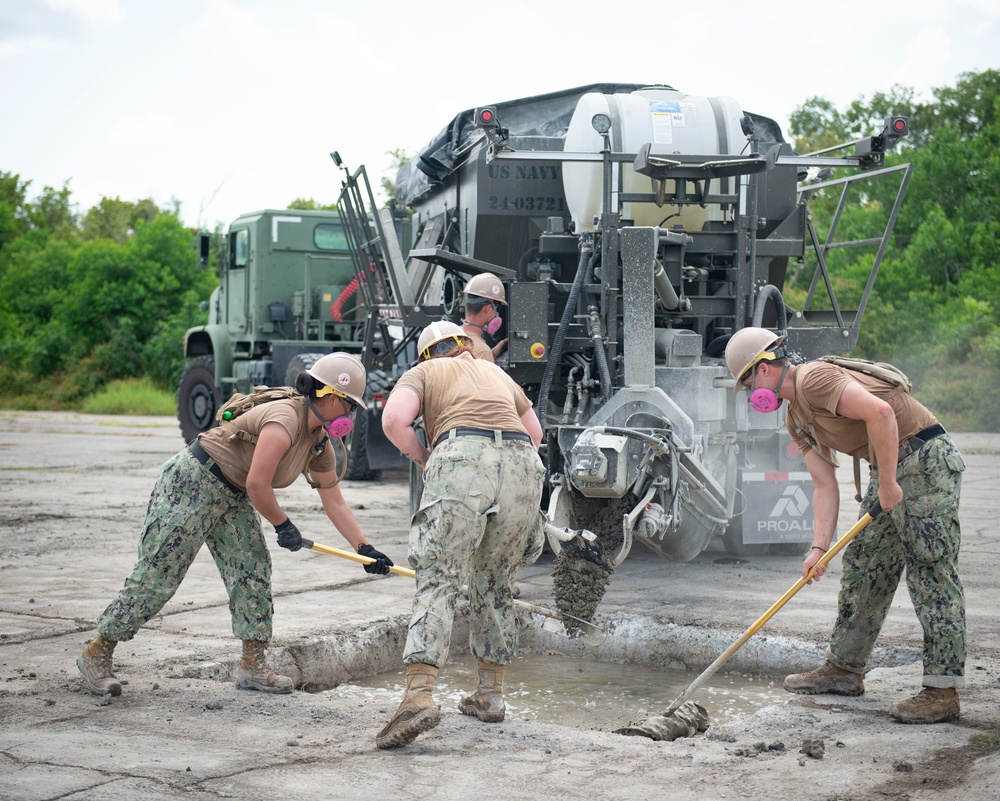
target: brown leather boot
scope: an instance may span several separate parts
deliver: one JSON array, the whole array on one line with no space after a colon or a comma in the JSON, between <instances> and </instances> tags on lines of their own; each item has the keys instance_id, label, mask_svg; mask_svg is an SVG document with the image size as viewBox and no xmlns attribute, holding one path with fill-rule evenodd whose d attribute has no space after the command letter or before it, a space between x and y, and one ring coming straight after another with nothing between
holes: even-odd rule
<instances>
[{"instance_id":1,"label":"brown leather boot","mask_svg":"<svg viewBox=\"0 0 1000 801\"><path fill-rule=\"evenodd\" d=\"M863 676L859 674L840 668L828 661L823 665L811 671L803 673L790 675L785 678L783 685L786 691L800 694L811 694L826 693L850 696L859 696L864 694Z\"/></svg>"},{"instance_id":2,"label":"brown leather boot","mask_svg":"<svg viewBox=\"0 0 1000 801\"><path fill-rule=\"evenodd\" d=\"M889 708L890 715L897 720L909 724L924 724L942 722L958 719L960 714L960 705L956 688L940 688L924 687L919 694L912 698L893 703Z\"/></svg>"},{"instance_id":3,"label":"brown leather boot","mask_svg":"<svg viewBox=\"0 0 1000 801\"><path fill-rule=\"evenodd\" d=\"M458 705L461 713L476 717L482 721L489 722L500 722L504 720L505 714L505 706L502 688L506 666L480 661L478 665L478 675L479 681L477 689L473 695L462 698Z\"/></svg>"},{"instance_id":4,"label":"brown leather boot","mask_svg":"<svg viewBox=\"0 0 1000 801\"><path fill-rule=\"evenodd\" d=\"M112 655L117 642L106 639L99 632L96 637L89 642L78 659L77 664L91 692L97 695L110 695L116 697L121 695L122 686L113 672Z\"/></svg>"},{"instance_id":5,"label":"brown leather boot","mask_svg":"<svg viewBox=\"0 0 1000 801\"><path fill-rule=\"evenodd\" d=\"M419 663L407 664L406 674L407 688L403 699L395 714L376 737L376 744L379 749L395 748L409 744L420 734L437 726L441 719L440 709L436 706L432 697L432 692L438 672L436 667Z\"/></svg>"},{"instance_id":6,"label":"brown leather boot","mask_svg":"<svg viewBox=\"0 0 1000 801\"><path fill-rule=\"evenodd\" d=\"M292 693L294 683L290 677L275 673L266 663L266 645L263 641L249 640L243 640L243 655L234 672L235 683L238 688L278 694Z\"/></svg>"}]
</instances>

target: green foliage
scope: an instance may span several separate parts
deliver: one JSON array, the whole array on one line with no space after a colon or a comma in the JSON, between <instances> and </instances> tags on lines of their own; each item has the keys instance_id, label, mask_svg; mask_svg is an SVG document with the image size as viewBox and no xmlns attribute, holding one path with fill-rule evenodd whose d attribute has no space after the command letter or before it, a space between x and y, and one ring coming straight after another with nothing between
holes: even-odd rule
<instances>
[{"instance_id":1,"label":"green foliage","mask_svg":"<svg viewBox=\"0 0 1000 801\"><path fill-rule=\"evenodd\" d=\"M392 177L384 176L380 179L380 189L386 200L385 206L390 208L395 202L396 195L395 186L395 177L399 169L411 160L412 157L408 155L404 149L393 149L384 154L390 158L389 170Z\"/></svg>"},{"instance_id":2,"label":"green foliage","mask_svg":"<svg viewBox=\"0 0 1000 801\"><path fill-rule=\"evenodd\" d=\"M336 203L326 205L320 204L313 199L297 198L287 205L287 209L296 210L336 210Z\"/></svg>"},{"instance_id":3,"label":"green foliage","mask_svg":"<svg viewBox=\"0 0 1000 801\"><path fill-rule=\"evenodd\" d=\"M28 183L11 174L0 172L0 384L4 387L0 402L22 408L71 408L110 381L140 376L171 391L182 371L182 331L206 320L199 303L208 298L217 281L212 273L197 266L194 232L183 227L174 211L161 211L149 200L130 202L105 198L78 220L73 213L68 185L57 191L47 187L35 201L27 201Z\"/></svg>"},{"instance_id":4,"label":"green foliage","mask_svg":"<svg viewBox=\"0 0 1000 801\"><path fill-rule=\"evenodd\" d=\"M911 91L896 87L887 95L875 95L870 102L862 98L842 112L820 98L812 98L793 115L791 130L798 148L811 149L874 132L884 115L909 114L911 134L887 160L887 165L907 160L914 166L906 197L861 328L858 355L894 362L915 380L915 393L949 428L1000 431L1000 272L1000 223L996 219L1000 181L1000 71L990 70L960 75L955 87L936 89L934 101L917 103ZM831 277L842 306L851 307L847 300L856 300L872 263L871 250L843 249L830 256ZM884 215L892 200L886 192L873 187L839 220L837 241L865 236L866 226ZM790 274L786 298L803 298L814 268L808 265ZM811 209L821 237L829 230L834 199L820 196Z\"/></svg>"},{"instance_id":5,"label":"green foliage","mask_svg":"<svg viewBox=\"0 0 1000 801\"><path fill-rule=\"evenodd\" d=\"M114 415L165 416L174 414L176 410L176 399L173 393L156 387L148 378L132 378L112 382L95 394L85 399L80 408L85 413Z\"/></svg>"},{"instance_id":6,"label":"green foliage","mask_svg":"<svg viewBox=\"0 0 1000 801\"><path fill-rule=\"evenodd\" d=\"M111 199L105 197L85 214L82 223L82 236L84 240L104 239L111 240L118 244L123 244L130 236L134 235L140 223L151 223L156 217L159 211L150 199L134 202L123 201L118 198Z\"/></svg>"}]
</instances>

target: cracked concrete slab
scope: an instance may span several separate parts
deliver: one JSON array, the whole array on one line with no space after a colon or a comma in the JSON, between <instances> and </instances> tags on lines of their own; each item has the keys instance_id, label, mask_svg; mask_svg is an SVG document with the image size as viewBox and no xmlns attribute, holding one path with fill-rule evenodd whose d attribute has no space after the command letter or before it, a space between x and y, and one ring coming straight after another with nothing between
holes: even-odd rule
<instances>
[{"instance_id":1,"label":"cracked concrete slab","mask_svg":"<svg viewBox=\"0 0 1000 801\"><path fill-rule=\"evenodd\" d=\"M963 545L961 566L968 607L968 689L962 692L962 718L956 723L908 728L888 719L887 704L917 690L921 635L905 589L896 596L861 697L797 696L715 724L702 736L667 743L526 720L484 724L446 705L441 725L402 750L378 752L373 737L393 712L395 703L298 691L286 697L238 691L228 677L240 650L230 631L225 593L208 552L200 554L179 592L152 622L114 654L125 691L119 699L88 694L74 663L100 612L116 593L135 560L136 539L159 466L183 445L174 420L0 411L0 798L108 800L192 798L192 794L292 801L321 798L560 799L574 798L769 799L994 799L999 772L1000 619L996 614L1000 540L996 488L1000 483L1000 435L956 434L968 462L962 501ZM597 614L609 637L597 649L544 631L539 617L523 616L522 647L567 660L590 659L701 671L797 580L799 559L775 556L735 562L713 548L687 564L670 564L637 547L614 574ZM275 597L274 665L314 690L397 667L414 588L404 577L370 577L355 564L313 552L285 553L272 544ZM730 669L776 676L813 666L821 656L834 619L839 561L821 583L805 588L733 657ZM370 540L400 564L405 564L408 492L405 473L389 471L376 483L346 482L345 492ZM326 545L344 545L323 514L315 494L301 481L280 495L305 535ZM547 555L518 576L523 600L553 606L552 557ZM842 522L855 517L851 470L843 469ZM824 742L822 759L799 752L806 740ZM452 641L459 656L468 634L461 617Z\"/></svg>"}]
</instances>

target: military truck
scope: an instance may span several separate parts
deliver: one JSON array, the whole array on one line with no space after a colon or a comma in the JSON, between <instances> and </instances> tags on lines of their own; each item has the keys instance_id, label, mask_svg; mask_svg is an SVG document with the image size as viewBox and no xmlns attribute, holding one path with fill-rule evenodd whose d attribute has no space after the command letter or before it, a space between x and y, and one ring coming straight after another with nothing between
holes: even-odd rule
<instances>
[{"instance_id":1,"label":"military truck","mask_svg":"<svg viewBox=\"0 0 1000 801\"><path fill-rule=\"evenodd\" d=\"M507 284L507 318L496 339L509 338L507 354L497 362L528 391L545 431L546 509L554 526L596 531L614 567L637 541L669 561L688 562L718 537L732 554L804 554L812 539L812 485L802 457L785 431L783 410L766 416L751 409L724 367L725 342L744 325L765 326L783 333L799 358L852 350L908 180L911 165L885 167L885 154L908 129L906 118L890 116L875 134L816 154L796 155L772 118L744 111L732 97L693 97L666 85L598 84L462 111L396 177L397 201L413 210L414 240L405 262L393 254L392 231L366 212L367 177L363 169L346 177L338 206L348 224L348 239L394 290L380 308L370 307L371 327L401 319L405 333L392 347L402 348L429 319L461 319L461 288L471 275L491 271ZM865 195L875 179L891 185L876 231L845 240L836 229L846 203ZM844 308L837 293L836 250L851 246L869 248L872 266L866 285L852 292L856 308ZM791 269L811 271L812 282L804 302L793 309L782 294ZM820 192L836 207L829 231L818 231L808 204Z\"/></svg>"},{"instance_id":2,"label":"military truck","mask_svg":"<svg viewBox=\"0 0 1000 801\"><path fill-rule=\"evenodd\" d=\"M189 441L214 425L219 402L237 391L246 393L256 386L293 385L295 376L325 354L338 350L360 354L364 339L364 305L356 278L357 268L347 244L344 228L336 210L264 210L241 215L230 225L218 248L219 284L208 301L208 324L187 330L184 339L185 368L178 386L178 415L183 436ZM384 438L376 418L381 406L385 380L393 378L391 373L369 376L368 414L359 419L350 446L349 477L369 478L380 468L404 464L399 454ZM212 236L201 235L201 262L207 266L212 252ZM376 338L370 347L378 349Z\"/></svg>"}]
</instances>

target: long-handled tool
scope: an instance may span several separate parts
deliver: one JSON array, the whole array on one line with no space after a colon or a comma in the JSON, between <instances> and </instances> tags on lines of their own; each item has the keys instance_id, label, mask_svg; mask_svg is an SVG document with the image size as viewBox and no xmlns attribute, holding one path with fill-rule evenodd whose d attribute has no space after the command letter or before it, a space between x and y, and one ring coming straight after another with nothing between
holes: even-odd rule
<instances>
[{"instance_id":1,"label":"long-handled tool","mask_svg":"<svg viewBox=\"0 0 1000 801\"><path fill-rule=\"evenodd\" d=\"M800 579L787 591L722 654L677 697L662 714L662 717L669 717L677 710L741 647L789 600L812 579L815 566L807 577ZM883 510L877 500L872 508L818 560L817 565L826 565L839 552Z\"/></svg>"},{"instance_id":2,"label":"long-handled tool","mask_svg":"<svg viewBox=\"0 0 1000 801\"><path fill-rule=\"evenodd\" d=\"M542 629L568 637L579 639L589 645L600 645L606 638L606 632L592 623L552 609L516 599L512 602L516 608L542 615L551 620L564 624L567 620L572 621L574 630L571 634L563 625L551 626L544 624ZM325 545L303 538L302 543L303 547L363 564L369 564L377 560L353 552ZM416 577L415 571L409 568L393 565L389 567L390 572L412 578Z\"/></svg>"}]
</instances>

